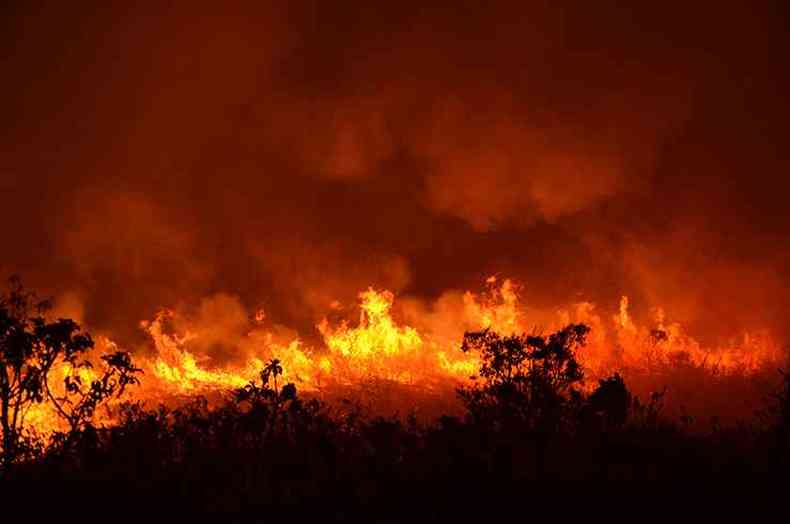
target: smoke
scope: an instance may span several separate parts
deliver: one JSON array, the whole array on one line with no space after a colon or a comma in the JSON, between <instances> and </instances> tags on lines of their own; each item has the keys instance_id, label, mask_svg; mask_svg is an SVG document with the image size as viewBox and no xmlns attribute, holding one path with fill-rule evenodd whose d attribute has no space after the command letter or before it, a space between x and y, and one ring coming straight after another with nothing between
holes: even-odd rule
<instances>
[{"instance_id":1,"label":"smoke","mask_svg":"<svg viewBox=\"0 0 790 524\"><path fill-rule=\"evenodd\" d=\"M493 272L525 282L525 295L541 311L589 300L614 309L621 294L631 295L635 314L660 305L702 336L729 336L738 330L768 327L781 332L789 298L785 173L790 159L783 145L788 75L778 51L785 39L782 5L720 6L715 16L694 6L630 7L507 2L491 7L464 1L449 8L344 1L150 6L18 6L4 15L2 108L0 174L3 272L22 274L29 286L58 297L63 311L126 342L143 340L137 323L163 307L198 308L189 315L218 317L216 331L205 335L207 353L220 358L238 337L248 313L262 304L271 320L308 334L333 303L353 304L357 293L371 284L412 298L411 317L433 314L419 301L457 306L453 290L469 289Z\"/></svg>"}]
</instances>

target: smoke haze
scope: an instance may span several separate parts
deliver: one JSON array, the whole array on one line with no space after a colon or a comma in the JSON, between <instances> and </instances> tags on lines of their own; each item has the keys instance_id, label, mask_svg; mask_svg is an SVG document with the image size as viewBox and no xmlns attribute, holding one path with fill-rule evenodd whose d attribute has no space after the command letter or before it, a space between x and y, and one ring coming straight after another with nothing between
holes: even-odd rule
<instances>
[{"instance_id":1,"label":"smoke haze","mask_svg":"<svg viewBox=\"0 0 790 524\"><path fill-rule=\"evenodd\" d=\"M332 2L134 3L21 3L4 7L0 44L3 80L0 90L0 219L4 227L0 271L21 274L28 286L57 297L59 310L131 344L145 337L137 324L163 306L191 308L193 315L219 318L216 331L202 338L207 347L236 336L250 311L262 307L271 321L307 334L335 302L352 305L358 292L372 285L418 301L452 300L452 290L475 289L491 273L523 281L527 305L549 310L575 301L591 301L615 309L621 294L629 294L635 315L659 305L703 339L727 338L744 330L768 328L784 338L790 294L787 197L790 150L786 146L790 79L782 51L787 45L787 3L717 4L712 8L685 3L622 7L614 3L454 2L448 7L340 1Z\"/></svg>"}]
</instances>

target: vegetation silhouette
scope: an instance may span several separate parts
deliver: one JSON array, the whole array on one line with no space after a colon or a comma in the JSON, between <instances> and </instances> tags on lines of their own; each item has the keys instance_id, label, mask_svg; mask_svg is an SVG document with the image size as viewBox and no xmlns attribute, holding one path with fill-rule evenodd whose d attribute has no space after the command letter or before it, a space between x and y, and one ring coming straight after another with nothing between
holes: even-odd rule
<instances>
[{"instance_id":1,"label":"vegetation silhouette","mask_svg":"<svg viewBox=\"0 0 790 524\"><path fill-rule=\"evenodd\" d=\"M547 337L532 335L520 335L502 336L489 329L465 333L461 348L465 352L475 351L480 353L482 361L479 376L484 383L458 389L459 394L470 414L476 421L509 424L515 423L526 427L552 433L558 431L568 410L578 406L582 394L574 387L582 381L583 373L575 354L578 347L584 345L589 328L580 324L573 324Z\"/></svg>"},{"instance_id":2,"label":"vegetation silhouette","mask_svg":"<svg viewBox=\"0 0 790 524\"><path fill-rule=\"evenodd\" d=\"M229 392L218 404L199 396L175 409L127 401L118 408L117 423L105 427L90 423L97 406L138 381L138 371L125 353L113 353L102 360L106 370L87 387L68 374L62 395L49 390L53 366L64 362L78 369L93 344L89 336L70 320L46 321L36 300L15 282L0 303L4 419L3 448L4 480L57 479L91 480L109 484L131 500L154 499L212 511L251 510L271 518L276 507L292 518L299 511L316 509L324 520L342 519L362 501L376 501L376 517L382 519L381 506L396 514L403 500L429 502L434 508L443 500L456 504L460 495L502 499L524 493L522 481L553 479L785 479L788 472L788 426L790 419L790 378L782 372L780 385L753 422L726 428L714 422L709 432L695 433L663 410L666 389L651 394L644 402L630 392L620 373L598 380L595 388L585 387L578 358L591 328L575 323L548 335L502 335L490 330L465 333L461 349L479 354L481 365L474 385L457 390L464 416L441 416L431 423L419 423L415 417L371 416L353 402L327 403L300 393L293 383L282 383L283 368L276 358L266 363L255 381ZM44 444L25 432L20 417L32 403L53 403L69 428Z\"/></svg>"},{"instance_id":3,"label":"vegetation silhouette","mask_svg":"<svg viewBox=\"0 0 790 524\"><path fill-rule=\"evenodd\" d=\"M597 389L591 394L585 407L588 412L602 417L607 427L615 429L621 428L627 421L629 413L632 408L632 395L628 390L623 379L618 372L610 377L600 380Z\"/></svg>"},{"instance_id":4,"label":"vegetation silhouette","mask_svg":"<svg viewBox=\"0 0 790 524\"><path fill-rule=\"evenodd\" d=\"M32 406L44 403L50 404L69 427L69 432L55 432L54 441L60 448L74 441L72 437L88 427L97 407L111 398L122 395L126 387L140 382L136 375L142 371L133 366L130 354L120 351L101 356L104 365L100 375L86 384L79 372L94 367L87 357L94 344L90 335L82 332L79 324L69 319L48 320L45 315L52 308L49 301L37 299L35 294L25 290L17 276L9 280L9 291L0 297L0 421L2 428L2 470L7 470L18 460L33 455L42 448L25 428L25 418ZM55 389L53 371L59 365L63 371L62 392Z\"/></svg>"}]
</instances>

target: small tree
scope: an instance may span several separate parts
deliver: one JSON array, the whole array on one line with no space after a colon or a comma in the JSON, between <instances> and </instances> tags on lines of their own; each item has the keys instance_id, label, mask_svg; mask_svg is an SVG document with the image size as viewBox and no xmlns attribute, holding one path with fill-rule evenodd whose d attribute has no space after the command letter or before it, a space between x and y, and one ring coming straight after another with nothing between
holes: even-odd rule
<instances>
[{"instance_id":1,"label":"small tree","mask_svg":"<svg viewBox=\"0 0 790 524\"><path fill-rule=\"evenodd\" d=\"M87 386L82 384L77 371L92 366L85 356L95 346L91 336L83 332L77 323L69 319L47 320L44 315L51 305L48 301L39 301L34 294L26 291L18 278L11 278L8 294L0 295L0 425L2 429L2 465L8 467L23 451L25 415L33 405L49 401L54 405L58 414L66 420L72 430L78 429L90 419L98 405L114 395L120 395L126 386L138 382L135 376L140 370L134 367L128 354L121 351L102 357L106 365L102 376ZM62 365L72 371L65 375L62 395L54 393L50 386L53 369Z\"/></svg>"},{"instance_id":2,"label":"small tree","mask_svg":"<svg viewBox=\"0 0 790 524\"><path fill-rule=\"evenodd\" d=\"M254 382L233 391L234 400L238 404L247 403L249 408L243 417L243 422L257 434L256 441L256 446L263 447L272 431L276 430L278 425L287 432L290 428L290 418L302 413L305 407L297 395L296 386L292 383L285 384L282 388L278 389L278 376L282 375L283 369L278 359L273 359L264 366L260 374L260 385Z\"/></svg>"},{"instance_id":3,"label":"small tree","mask_svg":"<svg viewBox=\"0 0 790 524\"><path fill-rule=\"evenodd\" d=\"M779 373L781 377L781 384L774 393L765 399L766 405L761 409L757 411L757 415L767 427L774 433L778 450L782 455L782 459L786 460L788 451L790 451L790 372L779 369Z\"/></svg>"},{"instance_id":4,"label":"small tree","mask_svg":"<svg viewBox=\"0 0 790 524\"><path fill-rule=\"evenodd\" d=\"M259 385L253 381L242 387L234 390L233 395L237 402L242 402L246 401L253 405L262 402L270 402L275 405L279 405L286 400L291 400L294 396L295 386L288 384L284 387L282 392L278 391L277 377L282 374L283 370L279 360L273 359L263 367L260 373L261 384ZM273 389L270 383L273 383Z\"/></svg>"},{"instance_id":5,"label":"small tree","mask_svg":"<svg viewBox=\"0 0 790 524\"><path fill-rule=\"evenodd\" d=\"M461 349L465 352L476 351L481 354L482 360L479 376L484 382L471 387L459 389L459 395L472 416L477 419L509 423L516 422L532 429L553 430L561 420L564 409L571 403L578 403L580 396L574 386L582 380L583 374L576 357L576 349L584 344L590 328L581 324L572 324L547 337L531 335L502 336L488 329L482 331L465 333Z\"/></svg>"},{"instance_id":6,"label":"small tree","mask_svg":"<svg viewBox=\"0 0 790 524\"><path fill-rule=\"evenodd\" d=\"M606 428L613 429L621 428L627 420L632 403L632 397L619 373L615 374L607 378L600 380L598 386L589 397L585 406L589 412L602 417L606 424Z\"/></svg>"},{"instance_id":7,"label":"small tree","mask_svg":"<svg viewBox=\"0 0 790 524\"><path fill-rule=\"evenodd\" d=\"M47 395L61 417L67 422L72 433L79 431L89 424L98 406L110 398L119 398L124 392L126 387L133 384L139 384L139 380L136 374L143 371L132 364L131 356L126 352L118 351L113 353L101 356L103 363L103 371L99 378L93 380L86 384L78 372L79 368L92 368L91 362L84 360L79 363L78 367L70 368L72 372L66 375L64 379L64 393L60 396L56 396L49 386L49 380L45 377Z\"/></svg>"}]
</instances>

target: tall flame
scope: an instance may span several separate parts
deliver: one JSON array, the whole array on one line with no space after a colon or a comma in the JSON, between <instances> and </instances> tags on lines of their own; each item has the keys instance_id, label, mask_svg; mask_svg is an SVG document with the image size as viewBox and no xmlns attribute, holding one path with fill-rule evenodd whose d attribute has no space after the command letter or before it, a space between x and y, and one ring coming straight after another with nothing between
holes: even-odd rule
<instances>
[{"instance_id":1,"label":"tall flame","mask_svg":"<svg viewBox=\"0 0 790 524\"><path fill-rule=\"evenodd\" d=\"M357 384L370 379L380 379L427 388L438 386L451 391L477 373L480 364L475 356L461 353L459 349L464 330L490 329L505 334L534 332L535 317L522 304L518 286L509 279L499 281L491 276L483 293L464 292L453 315L457 323L441 319L425 323L420 329L397 321L393 313L396 298L391 291L371 288L359 293L359 317L355 324L342 320L334 324L324 317L316 326L323 339L323 347L307 347L297 335L286 342L270 333L262 308L252 315L249 330L241 339L239 353L247 356L219 366L198 350L201 334L206 332L206 326L177 333L169 331L168 321L176 315L172 310L162 309L152 320L139 323L152 340L153 356L136 359L145 371L141 387L130 390L133 399L158 402L169 398L237 388L255 379L266 362L278 358L283 370L283 381L294 381L302 391L320 392L335 385ZM591 336L579 356L590 377L599 377L617 370L635 370L642 373L683 364L703 368L718 374L748 374L782 361L786 355L767 333L745 333L741 339L719 348L705 348L685 332L678 322L669 322L663 309L655 308L650 324L640 326L631 315L629 298L623 295L609 323L597 311L596 305L588 302L577 303L559 311L546 330L555 330L571 322L585 323L592 328ZM59 428L55 413L43 406L37 406L27 414L29 422L38 429L47 431ZM99 337L100 345L107 349L117 349L111 340ZM70 370L61 368L55 371L62 379Z\"/></svg>"}]
</instances>

